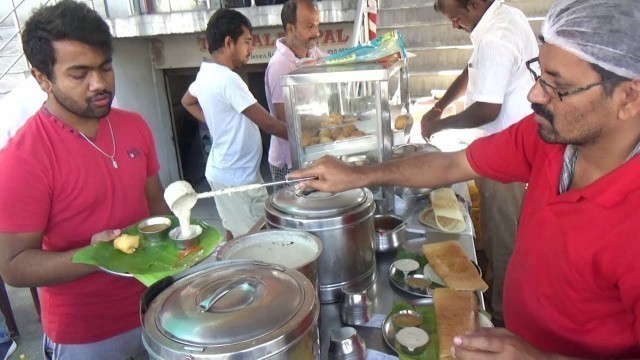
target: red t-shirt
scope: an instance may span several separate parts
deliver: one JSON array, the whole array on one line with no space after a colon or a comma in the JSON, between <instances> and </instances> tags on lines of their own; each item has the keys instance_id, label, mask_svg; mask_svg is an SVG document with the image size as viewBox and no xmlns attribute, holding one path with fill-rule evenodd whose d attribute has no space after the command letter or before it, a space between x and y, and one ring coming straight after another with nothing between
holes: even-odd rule
<instances>
[{"instance_id":1,"label":"red t-shirt","mask_svg":"<svg viewBox=\"0 0 640 360\"><path fill-rule=\"evenodd\" d=\"M108 117L112 126L116 144L116 160L120 168L115 169L110 159L98 151L74 130L53 116L44 107L30 119L0 153L0 233L44 232L42 248L49 251L64 251L89 245L92 234L108 229L125 228L149 215L145 192L145 182L149 176L157 174L159 167L153 139L147 124L139 115L114 108ZM76 344L99 341L140 326L139 313L139 302L144 286L135 279L116 276L99 271L62 285L39 288L44 331L55 343ZM94 143L108 154L112 154L112 138L107 122L101 119Z\"/></svg>"},{"instance_id":2,"label":"red t-shirt","mask_svg":"<svg viewBox=\"0 0 640 360\"><path fill-rule=\"evenodd\" d=\"M514 250L505 278L503 306L506 327L542 350L566 355L586 357L640 357L640 242L636 233L640 218L640 180L640 156L636 157L586 187L558 194L559 183L565 146L547 144L537 136L537 124L531 115L501 133L477 140L467 150L467 157L474 170L480 175L504 182L519 181L528 183Z\"/></svg>"}]
</instances>

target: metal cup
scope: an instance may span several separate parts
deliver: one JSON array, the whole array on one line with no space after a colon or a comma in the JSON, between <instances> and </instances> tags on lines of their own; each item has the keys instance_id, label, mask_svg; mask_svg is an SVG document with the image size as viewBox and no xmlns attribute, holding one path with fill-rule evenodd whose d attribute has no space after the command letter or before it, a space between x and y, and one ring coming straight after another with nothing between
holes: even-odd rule
<instances>
[{"instance_id":1,"label":"metal cup","mask_svg":"<svg viewBox=\"0 0 640 360\"><path fill-rule=\"evenodd\" d=\"M329 352L328 356L329 360L365 360L366 356L366 346L364 341L353 327L343 327L338 329L332 329L330 332L330 339Z\"/></svg>"},{"instance_id":2,"label":"metal cup","mask_svg":"<svg viewBox=\"0 0 640 360\"><path fill-rule=\"evenodd\" d=\"M340 308L340 314L342 322L347 325L361 325L367 323L370 319L373 313L373 305L370 292L373 290L370 288L363 289L353 288L345 288L343 291L343 296Z\"/></svg>"},{"instance_id":3,"label":"metal cup","mask_svg":"<svg viewBox=\"0 0 640 360\"><path fill-rule=\"evenodd\" d=\"M148 218L140 222L137 227L139 232L151 243L158 243L164 240L169 231L171 224L171 220L166 217L158 216Z\"/></svg>"},{"instance_id":4,"label":"metal cup","mask_svg":"<svg viewBox=\"0 0 640 360\"><path fill-rule=\"evenodd\" d=\"M180 227L176 227L169 232L169 236L170 238L178 249L188 249L195 246L199 244L200 240L200 236L204 230L198 225L191 224L189 236L185 237L182 236L181 229Z\"/></svg>"}]
</instances>

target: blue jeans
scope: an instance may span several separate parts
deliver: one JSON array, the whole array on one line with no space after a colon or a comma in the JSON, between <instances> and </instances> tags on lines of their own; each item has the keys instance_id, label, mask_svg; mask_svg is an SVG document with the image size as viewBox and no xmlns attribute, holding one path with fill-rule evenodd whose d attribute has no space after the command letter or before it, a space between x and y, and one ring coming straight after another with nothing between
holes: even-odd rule
<instances>
[{"instance_id":1,"label":"blue jeans","mask_svg":"<svg viewBox=\"0 0 640 360\"><path fill-rule=\"evenodd\" d=\"M0 311L0 320L1 318L0 325L0 343L5 343L11 341L10 333L7 327L5 320L4 314Z\"/></svg>"}]
</instances>

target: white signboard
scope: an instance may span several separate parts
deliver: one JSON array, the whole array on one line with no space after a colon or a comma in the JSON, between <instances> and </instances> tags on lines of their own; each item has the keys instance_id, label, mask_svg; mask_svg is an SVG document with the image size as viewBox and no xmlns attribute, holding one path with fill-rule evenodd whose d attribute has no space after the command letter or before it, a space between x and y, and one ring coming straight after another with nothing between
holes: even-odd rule
<instances>
[{"instance_id":1,"label":"white signboard","mask_svg":"<svg viewBox=\"0 0 640 360\"><path fill-rule=\"evenodd\" d=\"M155 66L162 69L199 67L202 61L210 58L207 48L206 38L204 34L190 34L186 35L171 35L150 39ZM331 24L321 24L320 31L319 48L328 54L332 54L350 47L352 35L352 23L333 23ZM253 51L249 64L267 63L275 51L275 43L278 38L284 36L284 31L281 27L263 28L253 30Z\"/></svg>"}]
</instances>

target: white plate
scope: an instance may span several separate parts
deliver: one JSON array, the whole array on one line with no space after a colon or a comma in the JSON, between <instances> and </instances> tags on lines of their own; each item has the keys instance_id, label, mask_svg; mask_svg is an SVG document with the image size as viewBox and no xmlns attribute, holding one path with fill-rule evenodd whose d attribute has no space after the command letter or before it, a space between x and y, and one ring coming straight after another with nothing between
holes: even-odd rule
<instances>
[{"instance_id":1,"label":"white plate","mask_svg":"<svg viewBox=\"0 0 640 360\"><path fill-rule=\"evenodd\" d=\"M426 278L428 278L434 283L441 286L445 287L443 280L442 280L436 272L432 269L428 263L424 266L423 271L423 273Z\"/></svg>"}]
</instances>

